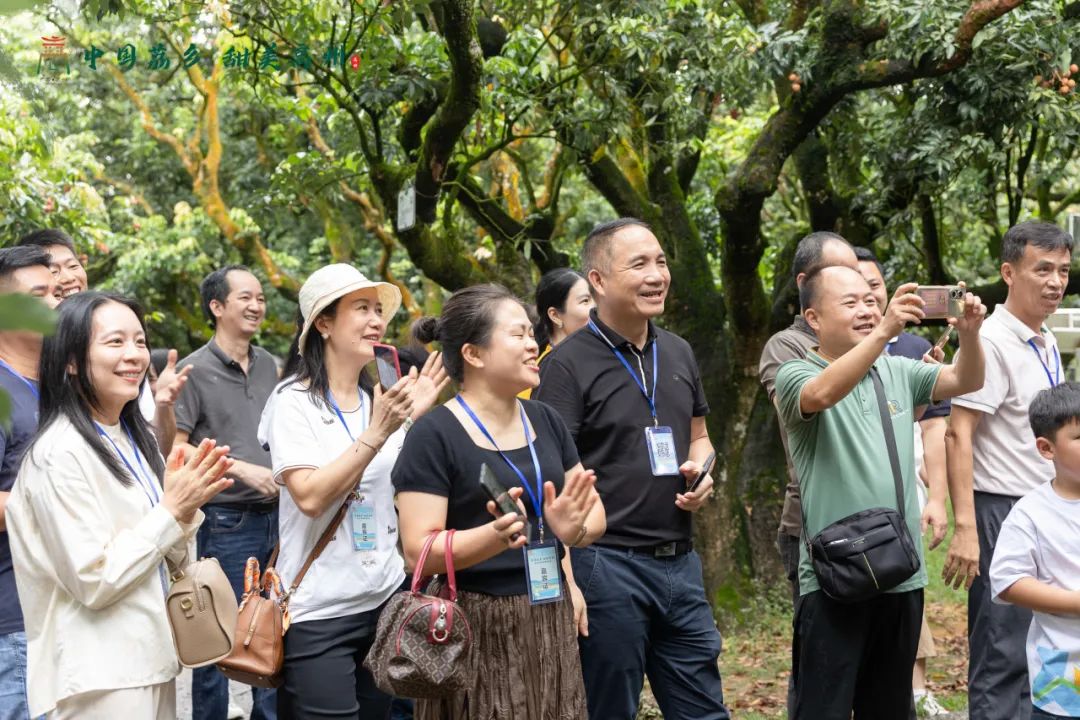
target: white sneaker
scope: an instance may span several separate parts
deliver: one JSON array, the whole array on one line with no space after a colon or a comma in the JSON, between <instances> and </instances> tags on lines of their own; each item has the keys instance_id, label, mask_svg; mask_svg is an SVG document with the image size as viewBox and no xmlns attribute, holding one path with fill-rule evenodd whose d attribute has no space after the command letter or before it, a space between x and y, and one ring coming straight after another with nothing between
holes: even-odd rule
<instances>
[{"instance_id":1,"label":"white sneaker","mask_svg":"<svg viewBox=\"0 0 1080 720\"><path fill-rule=\"evenodd\" d=\"M940 704L932 692L926 690L925 694L916 694L915 698L916 712L919 717L935 717L949 714L949 711Z\"/></svg>"},{"instance_id":2,"label":"white sneaker","mask_svg":"<svg viewBox=\"0 0 1080 720\"><path fill-rule=\"evenodd\" d=\"M240 707L230 698L227 711L227 716L228 720L242 720L244 717L244 710Z\"/></svg>"}]
</instances>

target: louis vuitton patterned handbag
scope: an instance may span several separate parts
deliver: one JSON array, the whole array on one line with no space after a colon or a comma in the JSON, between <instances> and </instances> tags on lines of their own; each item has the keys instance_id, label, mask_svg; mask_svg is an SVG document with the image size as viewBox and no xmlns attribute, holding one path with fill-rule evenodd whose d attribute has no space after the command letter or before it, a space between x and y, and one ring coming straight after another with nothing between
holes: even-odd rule
<instances>
[{"instance_id":1,"label":"louis vuitton patterned handbag","mask_svg":"<svg viewBox=\"0 0 1080 720\"><path fill-rule=\"evenodd\" d=\"M447 697L472 686L474 679L469 654L472 648L472 635L468 620L458 604L452 549L453 530L448 530L445 538L446 583L438 595L423 594L420 589L428 579L415 572L410 590L399 592L390 599L380 615L374 643L363 664L372 672L376 684L382 691L400 697L434 699ZM434 531L426 540L416 566L418 571L423 568L431 548L439 533Z\"/></svg>"}]
</instances>

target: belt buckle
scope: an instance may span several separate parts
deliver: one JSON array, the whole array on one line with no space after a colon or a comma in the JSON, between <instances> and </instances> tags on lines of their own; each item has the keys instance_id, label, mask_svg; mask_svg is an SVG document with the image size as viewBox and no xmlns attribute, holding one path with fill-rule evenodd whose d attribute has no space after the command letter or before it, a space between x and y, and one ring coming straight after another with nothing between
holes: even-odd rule
<instances>
[{"instance_id":1,"label":"belt buckle","mask_svg":"<svg viewBox=\"0 0 1080 720\"><path fill-rule=\"evenodd\" d=\"M676 555L677 547L677 542L669 542L654 548L654 558L674 557Z\"/></svg>"}]
</instances>

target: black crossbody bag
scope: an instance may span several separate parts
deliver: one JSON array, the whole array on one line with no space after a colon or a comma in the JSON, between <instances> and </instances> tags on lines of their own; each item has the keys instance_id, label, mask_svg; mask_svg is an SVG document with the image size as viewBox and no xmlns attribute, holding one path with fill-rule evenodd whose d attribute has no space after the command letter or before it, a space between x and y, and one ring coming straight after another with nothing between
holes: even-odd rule
<instances>
[{"instance_id":1,"label":"black crossbody bag","mask_svg":"<svg viewBox=\"0 0 1080 720\"><path fill-rule=\"evenodd\" d=\"M831 524L808 541L806 536L804 511L802 534L821 588L830 598L841 602L852 603L872 598L900 585L920 569L920 559L905 522L902 476L888 404L880 377L875 369L871 367L870 372L875 391L895 486L897 509L880 507L860 511Z\"/></svg>"}]
</instances>

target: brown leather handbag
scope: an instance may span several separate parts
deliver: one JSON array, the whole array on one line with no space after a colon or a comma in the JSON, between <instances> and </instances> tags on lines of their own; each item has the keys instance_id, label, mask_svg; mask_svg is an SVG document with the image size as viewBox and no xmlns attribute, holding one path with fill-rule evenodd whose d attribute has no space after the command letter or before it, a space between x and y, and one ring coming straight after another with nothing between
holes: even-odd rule
<instances>
[{"instance_id":1,"label":"brown leather handbag","mask_svg":"<svg viewBox=\"0 0 1080 720\"><path fill-rule=\"evenodd\" d=\"M385 692L399 697L422 698L443 698L472 687L476 678L470 660L472 634L468 620L457 602L456 580L453 565L452 538L455 530L448 530L445 539L446 583L438 596L424 594L420 590L426 579L415 572L410 590L397 593L390 599L380 615L374 643L363 664L372 672L376 685ZM417 563L417 570L422 569L438 533L432 533L426 541Z\"/></svg>"},{"instance_id":2,"label":"brown leather handbag","mask_svg":"<svg viewBox=\"0 0 1080 720\"><path fill-rule=\"evenodd\" d=\"M256 687L265 688L278 688L283 681L284 649L283 637L289 626L289 599L296 591L310 567L326 548L348 510L349 502L341 506L295 577L288 592L283 593L281 582L274 565L278 552L276 547L260 579L258 559L248 558L245 568L245 593L240 604L232 652L218 663L218 668L230 679Z\"/></svg>"}]
</instances>

